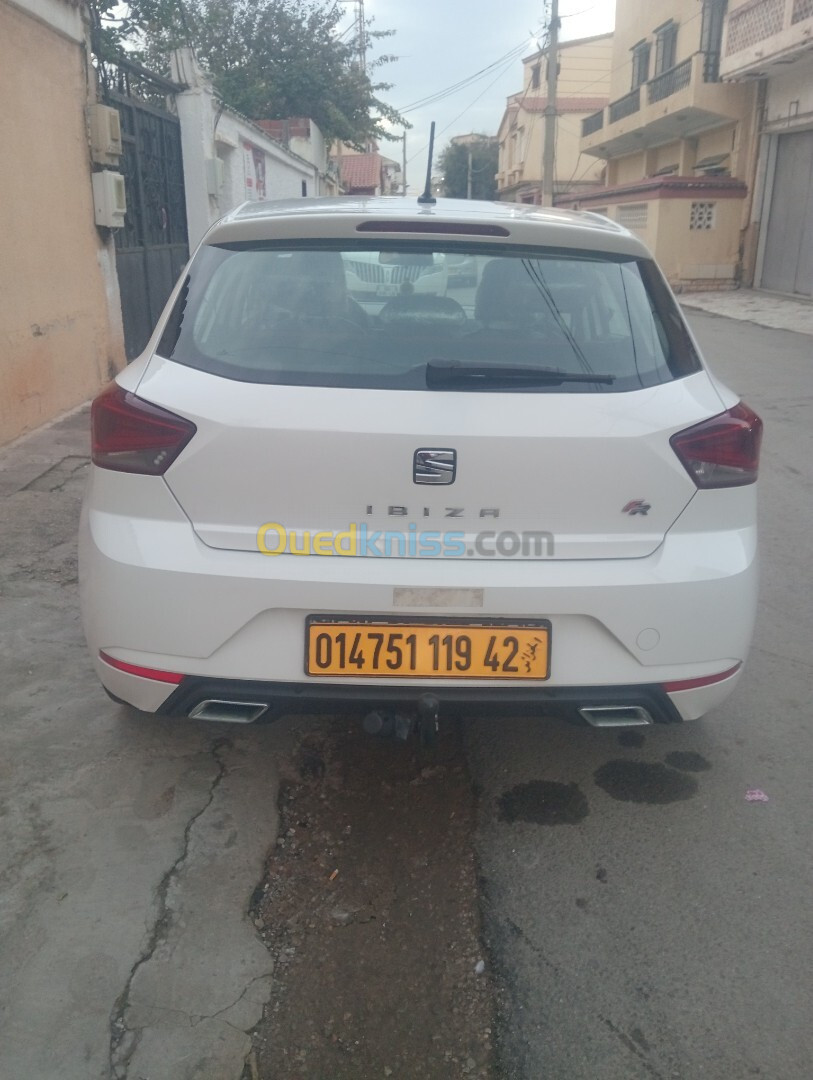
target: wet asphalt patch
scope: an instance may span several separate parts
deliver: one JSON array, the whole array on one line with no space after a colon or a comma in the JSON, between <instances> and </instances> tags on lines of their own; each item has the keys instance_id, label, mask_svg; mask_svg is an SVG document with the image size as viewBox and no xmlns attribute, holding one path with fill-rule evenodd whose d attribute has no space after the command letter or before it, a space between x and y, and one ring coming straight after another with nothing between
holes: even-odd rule
<instances>
[{"instance_id":1,"label":"wet asphalt patch","mask_svg":"<svg viewBox=\"0 0 813 1080\"><path fill-rule=\"evenodd\" d=\"M712 766L710 762L697 752L691 751L674 751L667 754L665 758L666 764L681 771L690 772L699 772L711 770Z\"/></svg>"},{"instance_id":2,"label":"wet asphalt patch","mask_svg":"<svg viewBox=\"0 0 813 1080\"><path fill-rule=\"evenodd\" d=\"M622 801L655 805L663 805L691 798L698 791L698 784L694 777L663 764L620 759L607 762L594 772L595 784L613 798Z\"/></svg>"},{"instance_id":3,"label":"wet asphalt patch","mask_svg":"<svg viewBox=\"0 0 813 1080\"><path fill-rule=\"evenodd\" d=\"M689 799L698 792L698 781L690 774L709 771L713 765L696 751L673 751L667 753L663 763L624 759L610 760L596 769L593 775L595 785L616 800L641 804L664 805ZM544 780L531 780L508 789L497 799L498 817L506 823L525 822L542 825L578 824L591 813L588 799L578 784ZM628 731L619 733L617 741L621 746L637 748L644 744L644 736L638 732Z\"/></svg>"},{"instance_id":4,"label":"wet asphalt patch","mask_svg":"<svg viewBox=\"0 0 813 1080\"><path fill-rule=\"evenodd\" d=\"M576 783L567 784L550 781L536 780L514 786L499 798L499 813L502 820L510 823L521 821L544 825L577 824L590 813L587 799Z\"/></svg>"}]
</instances>

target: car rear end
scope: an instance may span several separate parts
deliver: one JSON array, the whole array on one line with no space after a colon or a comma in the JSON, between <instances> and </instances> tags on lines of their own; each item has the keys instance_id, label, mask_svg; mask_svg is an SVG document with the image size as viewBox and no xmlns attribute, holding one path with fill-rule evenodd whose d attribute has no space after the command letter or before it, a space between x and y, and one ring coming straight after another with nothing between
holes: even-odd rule
<instances>
[{"instance_id":1,"label":"car rear end","mask_svg":"<svg viewBox=\"0 0 813 1080\"><path fill-rule=\"evenodd\" d=\"M81 582L84 625L99 676L112 696L148 711L248 721L270 711L354 702L372 708L403 707L426 696L478 708L576 712L598 726L696 718L724 700L738 679L749 646L756 604L755 482L760 430L759 418L709 375L667 287L639 241L600 218L474 205L417 211L369 200L339 212L330 203L239 211L208 233L146 351L93 405L94 463L82 515ZM473 261L478 287L465 301L415 291L405 271L398 294L357 298L353 266L444 266L450 254Z\"/></svg>"}]
</instances>

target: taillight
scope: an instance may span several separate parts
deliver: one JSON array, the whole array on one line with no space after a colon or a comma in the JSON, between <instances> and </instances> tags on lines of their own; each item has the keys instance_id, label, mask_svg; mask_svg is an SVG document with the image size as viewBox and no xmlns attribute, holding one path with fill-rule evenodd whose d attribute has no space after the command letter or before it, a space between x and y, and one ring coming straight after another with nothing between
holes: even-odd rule
<instances>
[{"instance_id":1,"label":"taillight","mask_svg":"<svg viewBox=\"0 0 813 1080\"><path fill-rule=\"evenodd\" d=\"M92 457L94 464L104 468L131 473L162 475L197 431L195 425L187 420L141 399L114 383L93 401L91 411Z\"/></svg>"},{"instance_id":2,"label":"taillight","mask_svg":"<svg viewBox=\"0 0 813 1080\"><path fill-rule=\"evenodd\" d=\"M757 478L763 424L758 415L741 402L728 411L687 429L672 436L670 442L677 455L699 488L720 488L752 484Z\"/></svg>"}]
</instances>

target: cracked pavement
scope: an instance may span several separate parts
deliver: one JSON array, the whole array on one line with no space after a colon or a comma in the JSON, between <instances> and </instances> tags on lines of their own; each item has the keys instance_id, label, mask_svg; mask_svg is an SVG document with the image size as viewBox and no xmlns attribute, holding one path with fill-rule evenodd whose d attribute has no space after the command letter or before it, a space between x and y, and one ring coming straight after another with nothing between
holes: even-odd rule
<instances>
[{"instance_id":1,"label":"cracked pavement","mask_svg":"<svg viewBox=\"0 0 813 1080\"><path fill-rule=\"evenodd\" d=\"M3 693L0 763L0 1077L63 1080L224 1080L241 1077L251 1045L248 1033L259 1020L269 992L273 964L246 911L277 828L278 765L292 741L285 724L250 729L136 718L108 700L94 677L79 625L76 591L76 523L88 456L87 411L82 410L0 452L0 603L0 683Z\"/></svg>"}]
</instances>

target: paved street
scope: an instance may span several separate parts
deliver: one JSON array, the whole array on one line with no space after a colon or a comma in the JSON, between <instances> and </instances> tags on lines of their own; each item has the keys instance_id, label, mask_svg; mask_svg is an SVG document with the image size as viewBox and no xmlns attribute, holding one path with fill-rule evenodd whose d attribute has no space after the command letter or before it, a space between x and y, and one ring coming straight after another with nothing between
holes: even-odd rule
<instances>
[{"instance_id":1,"label":"paved street","mask_svg":"<svg viewBox=\"0 0 813 1080\"><path fill-rule=\"evenodd\" d=\"M693 726L648 730L640 746L627 736L524 721L500 725L477 720L470 732L470 766L481 793L478 837L488 940L510 1002L503 1032L503 1075L537 1080L679 1080L804 1079L810 1076L813 1047L810 1008L813 992L813 918L810 895L813 729L810 704L813 667L811 532L813 524L813 338L689 312L711 367L763 415L766 425L761 482L763 585L755 651L739 690L725 707ZM569 812L574 824L547 824L543 798ZM768 803L745 801L746 790L759 788L768 795Z\"/></svg>"},{"instance_id":2,"label":"paved street","mask_svg":"<svg viewBox=\"0 0 813 1080\"><path fill-rule=\"evenodd\" d=\"M277 762L286 745L285 726L249 730L160 722L134 723L103 694L92 672L78 621L75 540L78 509L88 457L87 409L0 453L2 621L0 625L0 679L4 700L0 732L0 1076L5 1080L91 1080L124 1076L166 1080L238 1078L251 1043L245 1034L260 1017L268 992L271 963L245 913L276 826Z\"/></svg>"},{"instance_id":3,"label":"paved street","mask_svg":"<svg viewBox=\"0 0 813 1080\"><path fill-rule=\"evenodd\" d=\"M689 314L712 365L767 421L762 480L763 591L755 654L732 702L700 724L649 731L640 738L546 722L471 720L468 760L479 794L478 853L489 960L506 1004L500 1032L501 1076L509 1080L737 1080L754 1075L777 1080L807 1080L813 1055L810 1015L813 961L810 891L813 736L810 699L813 648L810 561L813 453L811 337L693 312ZM88 453L86 409L0 453L1 676L4 700L0 736L0 1076L3 1080L238 1079L270 986L271 962L246 912L276 830L278 781L304 720L248 729L155 721L135 723L105 697L94 678L78 624L74 533ZM769 801L745 801L748 789L762 789Z\"/></svg>"}]
</instances>

